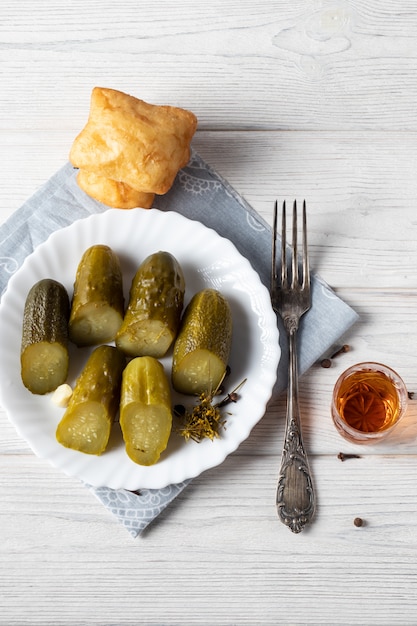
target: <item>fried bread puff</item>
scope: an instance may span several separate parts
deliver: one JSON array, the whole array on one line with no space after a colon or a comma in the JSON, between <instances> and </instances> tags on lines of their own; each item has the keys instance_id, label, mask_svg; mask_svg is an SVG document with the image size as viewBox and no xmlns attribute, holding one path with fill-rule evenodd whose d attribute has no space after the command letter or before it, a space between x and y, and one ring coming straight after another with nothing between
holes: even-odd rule
<instances>
[{"instance_id":1,"label":"fried bread puff","mask_svg":"<svg viewBox=\"0 0 417 626\"><path fill-rule=\"evenodd\" d=\"M188 163L190 156L190 144L197 127L197 117L191 112L177 107L153 105L116 90L96 87L92 91L89 118L85 127L74 140L70 153L70 160L73 165L81 170L124 184L139 192L149 194L164 194L170 189L179 170Z\"/></svg>"},{"instance_id":2,"label":"fried bread puff","mask_svg":"<svg viewBox=\"0 0 417 626\"><path fill-rule=\"evenodd\" d=\"M93 198L113 208L128 209L138 207L147 209L152 207L155 194L142 192L134 189L125 183L116 181L85 170L79 170L77 177L77 182L80 188Z\"/></svg>"}]
</instances>

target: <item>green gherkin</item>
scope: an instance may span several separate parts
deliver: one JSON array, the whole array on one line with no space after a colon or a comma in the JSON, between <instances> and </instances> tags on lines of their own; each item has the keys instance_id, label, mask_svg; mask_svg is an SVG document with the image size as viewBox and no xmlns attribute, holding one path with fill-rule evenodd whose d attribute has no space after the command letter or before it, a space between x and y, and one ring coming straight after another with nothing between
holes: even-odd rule
<instances>
[{"instance_id":1,"label":"green gherkin","mask_svg":"<svg viewBox=\"0 0 417 626\"><path fill-rule=\"evenodd\" d=\"M118 330L123 321L124 309L123 286L122 273L119 258L109 246L99 244L92 246L85 251L78 266L75 280L69 325L69 337L77 346L92 346L113 341Z\"/></svg>"},{"instance_id":2,"label":"green gherkin","mask_svg":"<svg viewBox=\"0 0 417 626\"><path fill-rule=\"evenodd\" d=\"M160 251L147 257L139 267L133 279L130 291L129 302L122 325L116 336L116 346L130 357L143 356L163 357L166 353L177 335L184 301L185 283L182 270L178 262L171 253Z\"/></svg>"},{"instance_id":3,"label":"green gherkin","mask_svg":"<svg viewBox=\"0 0 417 626\"><path fill-rule=\"evenodd\" d=\"M147 466L155 464L167 446L172 426L172 413L171 392L169 382L162 365L155 357L144 356L132 359L125 368L123 375L120 406L120 423L128 455L135 463Z\"/></svg>"},{"instance_id":4,"label":"green gherkin","mask_svg":"<svg viewBox=\"0 0 417 626\"><path fill-rule=\"evenodd\" d=\"M44 394L54 390L66 380L69 366L68 341L69 298L65 287L60 283L52 279L42 279L31 288L26 299L23 317L21 352L21 375L23 384L34 394Z\"/></svg>"},{"instance_id":5,"label":"green gherkin","mask_svg":"<svg viewBox=\"0 0 417 626\"><path fill-rule=\"evenodd\" d=\"M120 390L123 370L125 366L125 356L113 346L104 345L95 348L91 354L77 380L67 408L56 430L56 437L59 443L69 448L89 454L99 455L106 449L110 435L112 425L119 408Z\"/></svg>"},{"instance_id":6,"label":"green gherkin","mask_svg":"<svg viewBox=\"0 0 417 626\"><path fill-rule=\"evenodd\" d=\"M210 393L216 389L224 376L230 354L232 339L232 316L230 306L226 298L218 291L214 289L204 289L193 296L185 311L180 331L176 340L174 347L172 373L173 386L177 391L188 394L200 394L206 392Z\"/></svg>"}]
</instances>

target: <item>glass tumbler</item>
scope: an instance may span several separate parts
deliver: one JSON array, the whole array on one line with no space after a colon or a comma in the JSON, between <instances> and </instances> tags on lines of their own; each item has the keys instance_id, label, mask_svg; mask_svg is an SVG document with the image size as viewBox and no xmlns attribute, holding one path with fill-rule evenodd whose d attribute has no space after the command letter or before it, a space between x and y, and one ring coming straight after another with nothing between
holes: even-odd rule
<instances>
[{"instance_id":1,"label":"glass tumbler","mask_svg":"<svg viewBox=\"0 0 417 626\"><path fill-rule=\"evenodd\" d=\"M402 379L394 370L387 366L376 362L364 362L352 366L342 373L335 384L332 398L331 413L335 425L340 434L348 440L358 444L375 443L388 436L398 424L406 410L408 402L407 390Z\"/></svg>"}]
</instances>

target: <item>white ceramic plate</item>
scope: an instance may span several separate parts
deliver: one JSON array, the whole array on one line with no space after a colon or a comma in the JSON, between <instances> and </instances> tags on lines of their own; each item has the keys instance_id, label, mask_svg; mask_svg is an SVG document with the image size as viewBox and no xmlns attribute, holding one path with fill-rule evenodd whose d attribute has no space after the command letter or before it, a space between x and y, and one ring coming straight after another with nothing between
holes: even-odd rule
<instances>
[{"instance_id":1,"label":"white ceramic plate","mask_svg":"<svg viewBox=\"0 0 417 626\"><path fill-rule=\"evenodd\" d=\"M155 209L122 211L113 209L76 222L54 233L30 255L12 278L0 306L0 383L1 401L11 421L36 454L69 475L77 477L91 485L134 490L141 488L159 488L191 478L219 464L247 438L252 428L263 416L275 382L280 354L276 318L271 307L269 293L248 261L240 255L232 243L199 223L172 212L165 213ZM206 287L218 288L229 300L234 320L233 340L227 391L231 390L246 377L239 401L229 407L226 428L219 439L197 443L185 440L173 432L168 447L157 464L147 467L136 465L126 455L119 425L115 426L107 451L98 458L68 449L57 443L55 436L56 427L65 410L52 405L51 396L35 396L25 389L20 378L20 350L23 309L27 294L32 285L42 278L53 278L64 284L71 298L76 269L84 250L97 243L107 244L119 255L123 269L126 299L132 278L139 264L151 253L161 250L170 251L181 264L186 280L185 303L197 291ZM70 346L71 363L69 381L72 385L86 360L86 350ZM174 396L174 400L192 408L195 399ZM162 360L168 375L172 359L168 356Z\"/></svg>"}]
</instances>

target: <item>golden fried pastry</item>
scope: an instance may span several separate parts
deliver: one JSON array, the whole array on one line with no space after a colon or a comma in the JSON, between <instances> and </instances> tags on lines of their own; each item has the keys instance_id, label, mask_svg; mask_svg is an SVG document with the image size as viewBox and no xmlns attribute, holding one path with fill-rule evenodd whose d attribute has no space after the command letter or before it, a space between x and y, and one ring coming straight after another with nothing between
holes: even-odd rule
<instances>
[{"instance_id":1,"label":"golden fried pastry","mask_svg":"<svg viewBox=\"0 0 417 626\"><path fill-rule=\"evenodd\" d=\"M79 170L77 177L77 182L80 188L93 198L113 208L127 209L139 207L148 209L152 207L155 194L138 191L125 183L116 181L85 170Z\"/></svg>"},{"instance_id":2,"label":"golden fried pastry","mask_svg":"<svg viewBox=\"0 0 417 626\"><path fill-rule=\"evenodd\" d=\"M169 190L179 169L186 165L190 157L190 144L197 126L197 118L193 113L177 107L152 105L122 92L111 89L95 87L92 93L89 118L85 127L75 139L70 152L70 161L76 167L125 184L141 192L163 194Z\"/></svg>"}]
</instances>

